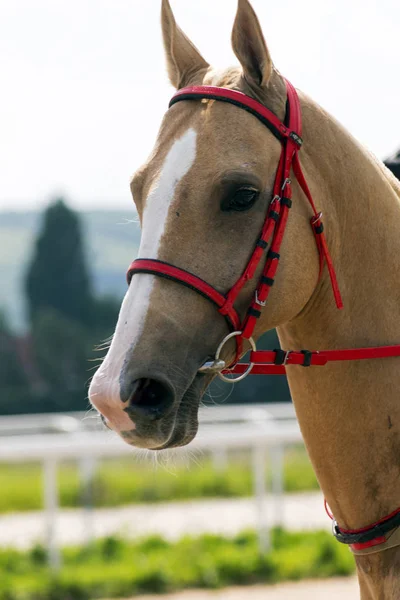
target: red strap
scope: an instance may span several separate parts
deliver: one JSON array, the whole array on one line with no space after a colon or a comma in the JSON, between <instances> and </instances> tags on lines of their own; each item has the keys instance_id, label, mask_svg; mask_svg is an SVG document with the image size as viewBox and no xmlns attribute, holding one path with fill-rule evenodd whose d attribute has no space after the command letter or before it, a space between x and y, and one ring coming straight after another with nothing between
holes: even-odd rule
<instances>
[{"instance_id":1,"label":"red strap","mask_svg":"<svg viewBox=\"0 0 400 600\"><path fill-rule=\"evenodd\" d=\"M256 117L261 118L264 122L278 138L288 138L291 132L279 119L275 114L262 104L256 100L239 91L230 89L212 86L201 85L195 86L187 87L177 91L171 99L170 106L181 100L201 97L219 100L224 100L239 106L245 107L251 111Z\"/></svg>"},{"instance_id":2,"label":"red strap","mask_svg":"<svg viewBox=\"0 0 400 600\"><path fill-rule=\"evenodd\" d=\"M309 366L323 366L330 362L361 360L365 360L394 357L400 357L400 345L363 348L316 351L309 352L310 362ZM279 352L274 350L270 351L256 351L250 353L249 362L255 364L250 374L285 374L286 370L284 365L276 365L275 363L281 351ZM285 365L304 365L306 356L304 352L294 351L287 351L286 355ZM240 374L246 371L249 365L245 363L238 363L230 370L225 371L225 373Z\"/></svg>"},{"instance_id":3,"label":"red strap","mask_svg":"<svg viewBox=\"0 0 400 600\"><path fill-rule=\"evenodd\" d=\"M286 368L283 366L271 364L266 365L264 364L254 364L254 365L249 375L286 375ZM249 364L245 363L237 363L231 368L223 370L222 373L226 375L241 375L249 368Z\"/></svg>"},{"instance_id":4,"label":"red strap","mask_svg":"<svg viewBox=\"0 0 400 600\"><path fill-rule=\"evenodd\" d=\"M221 310L221 314L225 314L225 310L229 307L233 305L241 290L247 281L253 278L258 265L274 232L275 222L267 216L260 238L258 239L256 247L247 265L245 270L239 279L229 291L227 295L226 305ZM273 200L270 205L268 212L268 216L272 212L278 212L279 215L280 206L277 200Z\"/></svg>"},{"instance_id":5,"label":"red strap","mask_svg":"<svg viewBox=\"0 0 400 600\"><path fill-rule=\"evenodd\" d=\"M271 246L270 251L278 255L286 226L289 210L287 206L283 206L281 210L279 223L276 228L274 237ZM257 290L257 295L251 306L251 308L259 311L260 303L265 303L269 294L271 287L267 285L262 285L262 279ZM274 279L279 263L279 258L267 258L267 261L263 275L271 279ZM248 339L252 336L257 320L258 319L250 314L246 317L243 329L243 337Z\"/></svg>"},{"instance_id":6,"label":"red strap","mask_svg":"<svg viewBox=\"0 0 400 600\"><path fill-rule=\"evenodd\" d=\"M294 156L293 165L293 170L299 183L309 202L314 212L314 216L311 220L311 223L316 241L320 257L320 277L321 275L324 259L328 269L333 292L337 308L342 310L343 304L332 259L330 255L325 236L323 232L316 234L316 228L321 225L322 227L322 213L317 212L312 196L302 171L297 151Z\"/></svg>"},{"instance_id":7,"label":"red strap","mask_svg":"<svg viewBox=\"0 0 400 600\"><path fill-rule=\"evenodd\" d=\"M367 542L358 543L354 543L350 545L351 549L354 550L362 550L377 546L382 544L386 542L387 538L384 536L379 536Z\"/></svg>"},{"instance_id":8,"label":"red strap","mask_svg":"<svg viewBox=\"0 0 400 600\"><path fill-rule=\"evenodd\" d=\"M153 274L182 283L183 284L210 300L220 309L225 305L226 297L202 279L191 273L163 261L152 259L137 259L131 263L128 270L127 277L129 283L134 273L142 273ZM225 314L231 323L234 329L238 330L240 326L240 317L232 306Z\"/></svg>"},{"instance_id":9,"label":"red strap","mask_svg":"<svg viewBox=\"0 0 400 600\"><path fill-rule=\"evenodd\" d=\"M302 136L302 120L300 103L299 101L297 92L295 88L289 80L285 79L287 91L288 100L290 109L289 121L289 125L290 129L298 133L299 136Z\"/></svg>"}]
</instances>

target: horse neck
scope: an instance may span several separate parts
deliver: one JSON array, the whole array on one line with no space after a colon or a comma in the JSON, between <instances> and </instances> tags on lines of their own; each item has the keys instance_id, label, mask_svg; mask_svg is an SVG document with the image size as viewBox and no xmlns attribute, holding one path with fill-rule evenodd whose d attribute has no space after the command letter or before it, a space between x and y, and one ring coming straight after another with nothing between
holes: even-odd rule
<instances>
[{"instance_id":1,"label":"horse neck","mask_svg":"<svg viewBox=\"0 0 400 600\"><path fill-rule=\"evenodd\" d=\"M306 348L313 349L346 348L392 344L400 344L400 310L399 293L400 271L400 192L389 173L336 122L320 108L307 99L302 100L305 145L300 159L317 204L324 212L327 239L334 259L344 303L344 310L338 311L335 306L326 269L309 303L295 320L277 329L283 348L294 349ZM362 527L395 509L399 505L398 463L400 452L400 406L395 381L400 368L400 358L359 362L349 362L308 369L288 367L288 379L303 435L322 488L339 524L352 528Z\"/></svg>"},{"instance_id":2,"label":"horse neck","mask_svg":"<svg viewBox=\"0 0 400 600\"><path fill-rule=\"evenodd\" d=\"M337 272L344 303L343 311L336 310L326 269L310 301L300 315L291 322L278 328L281 344L284 349L311 349L348 348L400 344L400 188L392 175L325 112L307 99L302 100L305 146L302 152L301 161L317 205L323 210L326 234ZM399 506L400 407L398 386L400 358L340 363L315 368L288 367L288 380L303 436L319 482L336 519L342 527L360 528L384 517ZM397 598L400 564L399 547L384 552L356 558L363 599Z\"/></svg>"}]
</instances>

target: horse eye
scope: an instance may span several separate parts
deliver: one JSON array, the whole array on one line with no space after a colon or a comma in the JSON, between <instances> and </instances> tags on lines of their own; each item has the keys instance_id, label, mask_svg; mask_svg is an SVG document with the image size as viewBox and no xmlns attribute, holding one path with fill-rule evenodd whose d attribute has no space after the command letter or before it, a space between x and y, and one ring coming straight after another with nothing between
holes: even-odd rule
<instances>
[{"instance_id":1,"label":"horse eye","mask_svg":"<svg viewBox=\"0 0 400 600\"><path fill-rule=\"evenodd\" d=\"M253 188L240 188L222 202L221 207L222 211L244 211L250 209L254 204L259 196L259 192Z\"/></svg>"}]
</instances>

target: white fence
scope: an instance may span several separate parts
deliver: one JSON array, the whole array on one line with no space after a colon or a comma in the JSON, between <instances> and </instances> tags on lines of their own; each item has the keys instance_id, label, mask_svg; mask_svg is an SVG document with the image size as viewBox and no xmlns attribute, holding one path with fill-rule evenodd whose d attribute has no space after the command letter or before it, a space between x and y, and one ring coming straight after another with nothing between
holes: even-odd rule
<instances>
[{"instance_id":1,"label":"white fence","mask_svg":"<svg viewBox=\"0 0 400 600\"><path fill-rule=\"evenodd\" d=\"M43 466L44 502L49 560L51 566L56 570L60 565L60 553L55 540L55 531L58 509L57 466L60 461L73 459L80 463L80 472L84 483L89 484L95 467L95 461L103 457L115 457L133 455L138 451L129 446L116 435L108 431L96 431L98 421L83 418L85 413L71 413L67 415L26 415L0 418L0 462L13 463L41 462ZM200 410L200 426L198 435L187 448L173 450L178 456L195 449L212 453L217 467L226 462L226 451L236 449L251 449L253 458L252 463L254 487L255 507L258 517L258 529L260 548L264 553L270 546L268 520L265 511L266 488L265 483L266 456L268 451L272 478L271 494L273 494L275 515L282 515L283 491L283 453L285 446L302 441L292 404L265 405L211 407ZM90 531L90 506L88 506L83 525Z\"/></svg>"}]
</instances>

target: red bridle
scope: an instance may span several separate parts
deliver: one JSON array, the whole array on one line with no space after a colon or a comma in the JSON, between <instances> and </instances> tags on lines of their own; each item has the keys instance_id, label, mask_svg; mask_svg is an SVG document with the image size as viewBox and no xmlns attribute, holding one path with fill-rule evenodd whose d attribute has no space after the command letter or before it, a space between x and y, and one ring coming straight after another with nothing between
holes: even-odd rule
<instances>
[{"instance_id":1,"label":"red bridle","mask_svg":"<svg viewBox=\"0 0 400 600\"><path fill-rule=\"evenodd\" d=\"M213 99L231 103L251 113L270 129L273 134L282 144L282 149L275 180L272 199L268 208L264 224L250 260L241 276L227 294L220 293L215 288L192 273L163 261L152 259L137 259L131 265L127 273L128 283L135 273L145 273L152 274L178 282L192 289L215 304L218 310L227 320L231 329L236 332L237 360L242 352L244 339L251 339L262 308L266 303L279 263L279 253L287 222L292 194L290 175L293 171L311 206L313 213L311 224L315 237L320 258L320 275L325 261L328 267L335 300L338 308L343 306L332 261L329 254L323 230L322 214L317 211L300 166L298 152L302 144L301 110L297 94L293 86L287 81L287 114L286 123L281 122L272 112L260 103L241 92L212 86L197 86L181 89L172 98L170 106L180 101L195 99ZM266 253L266 262L252 301L243 322L236 310L234 304L244 285L253 278L258 266ZM243 366L238 364L228 372L235 373L242 372ZM276 365L265 365L261 368L263 373L271 372L270 367ZM293 356L289 364L293 364Z\"/></svg>"},{"instance_id":2,"label":"red bridle","mask_svg":"<svg viewBox=\"0 0 400 600\"><path fill-rule=\"evenodd\" d=\"M190 288L212 302L227 320L232 332L220 344L214 361L205 364L199 371L237 374L241 377L232 380L222 376L227 381L237 381L248 374L285 374L287 365L322 366L332 361L342 361L381 358L400 356L400 345L338 350L316 351L286 351L282 350L266 351L256 351L252 337L256 323L266 302L275 277L280 257L279 253L292 203L291 174L292 171L310 204L313 214L310 221L320 258L320 276L326 262L337 308L342 309L343 305L334 269L325 238L321 212L317 211L300 165L298 154L302 144L302 125L300 104L296 90L287 80L287 106L285 122L281 122L271 111L257 101L238 91L210 86L194 86L179 90L172 98L170 106L182 100L211 99L231 103L249 112L261 121L282 144L282 149L275 180L272 199L268 208L264 224L251 257L242 275L231 289L225 294L220 293L212 286L192 273L163 261L152 259L136 259L130 266L127 274L128 284L135 273L147 273L173 280ZM334 522L333 532L338 540L352 546L353 550L362 551L387 543L389 539L388 534L400 525L400 508L372 525L356 530L343 530ZM234 304L246 282L252 279L266 252L265 267L256 287L253 299L242 322ZM236 361L242 352L244 338L249 341L253 349L250 355L250 364L236 363L230 368L225 370L225 362L218 359L226 340L236 337L237 346Z\"/></svg>"},{"instance_id":3,"label":"red bridle","mask_svg":"<svg viewBox=\"0 0 400 600\"><path fill-rule=\"evenodd\" d=\"M319 276L325 263L327 267L337 308L342 309L343 305L333 264L326 241L322 219L322 213L317 210L301 168L298 154L302 144L302 127L301 110L297 92L290 82L286 80L287 94L287 105L285 122L281 122L274 113L257 101L241 92L229 89L211 86L195 86L180 89L170 101L170 107L182 100L210 99L230 103L249 112L261 121L281 143L282 149L277 169L272 197L260 235L256 242L252 255L243 273L231 289L224 295L199 277L183 269L160 260L145 258L136 259L129 267L127 275L128 284L134 274L143 273L157 275L187 286L213 303L226 319L232 331L223 341L217 351L216 359L202 366L200 372L216 372L227 381L237 381L250 373L255 374L285 374L287 365L322 366L332 361L346 361L400 356L400 345L338 350L312 351L305 350L297 351L274 350L270 351L256 351L252 337L256 324L273 285L280 258L280 249L292 203L291 172L295 176L311 207L313 214L310 221L319 254ZM242 321L235 307L235 302L245 284L253 278L263 257L266 263L254 293L253 299ZM219 355L225 342L233 336L236 340L237 350L234 365L227 369ZM250 354L250 364L237 363L245 339L249 341L253 350ZM224 374L239 374L237 379L228 379Z\"/></svg>"}]
</instances>

